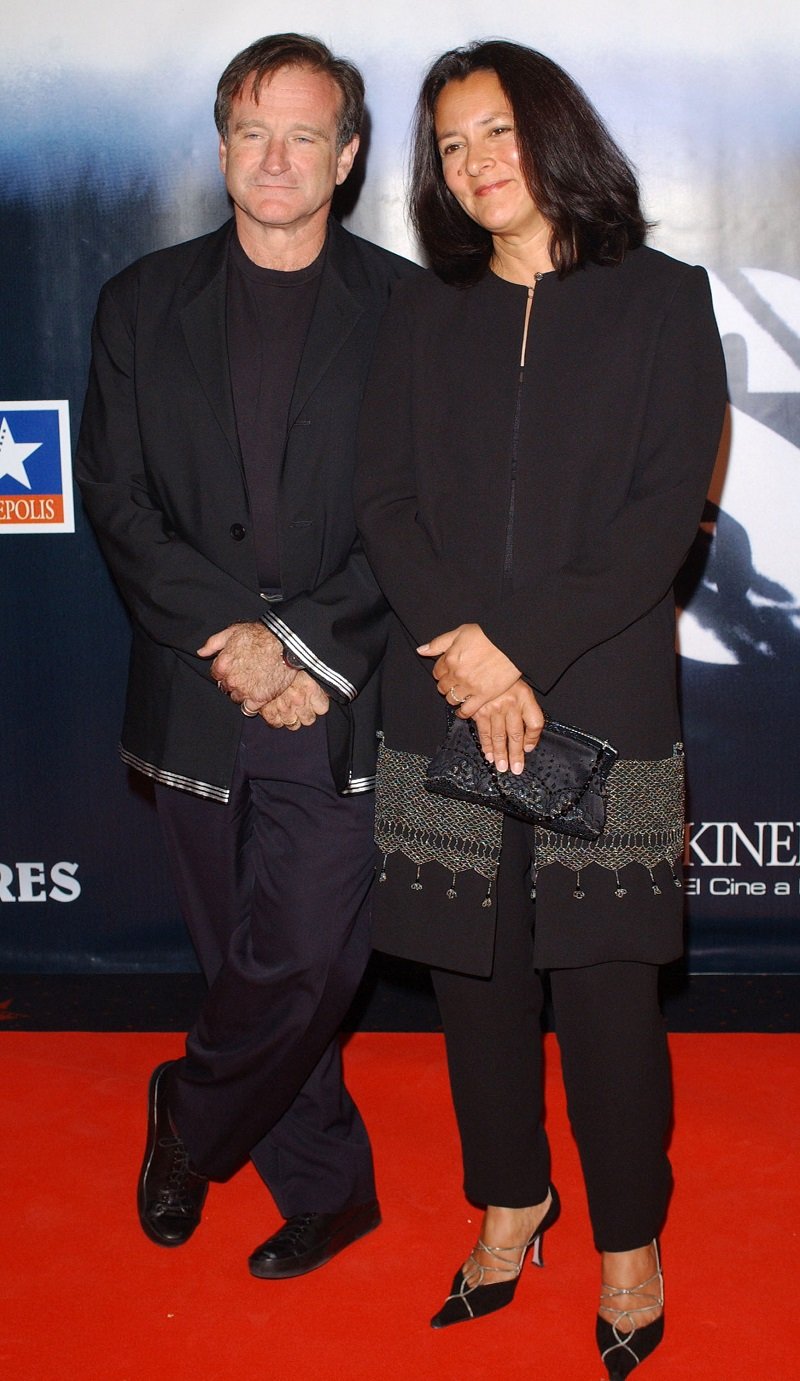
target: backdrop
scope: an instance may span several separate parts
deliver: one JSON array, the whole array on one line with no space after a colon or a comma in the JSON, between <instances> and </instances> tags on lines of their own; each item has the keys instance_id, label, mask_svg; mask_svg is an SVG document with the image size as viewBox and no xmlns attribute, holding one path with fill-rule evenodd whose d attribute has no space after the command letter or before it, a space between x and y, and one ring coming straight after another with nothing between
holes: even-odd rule
<instances>
[{"instance_id":1,"label":"backdrop","mask_svg":"<svg viewBox=\"0 0 800 1381\"><path fill-rule=\"evenodd\" d=\"M17 971L184 969L193 965L166 871L148 787L124 770L116 756L128 647L127 620L71 487L71 457L83 394L92 311L101 282L141 253L210 230L228 215L217 166L212 107L217 76L233 54L261 34L290 27L317 35L361 64L367 80L370 118L359 194L346 219L355 231L413 257L402 205L409 114L425 64L445 48L491 34L485 4L472 0L265 3L162 0L146 13L122 0L29 0L6 26L0 142L3 227L0 404L0 560L2 564L2 792L0 796L0 963ZM681 580L680 668L691 782L686 864L690 966L697 971L797 971L800 954L800 798L795 705L800 643L800 544L797 533L800 426L800 233L797 213L799 20L791 0L651 0L646 8L621 0L574 0L566 7L505 0L501 35L537 46L579 79L639 169L655 246L709 268L730 370L730 446L715 479L703 527Z\"/></svg>"}]
</instances>

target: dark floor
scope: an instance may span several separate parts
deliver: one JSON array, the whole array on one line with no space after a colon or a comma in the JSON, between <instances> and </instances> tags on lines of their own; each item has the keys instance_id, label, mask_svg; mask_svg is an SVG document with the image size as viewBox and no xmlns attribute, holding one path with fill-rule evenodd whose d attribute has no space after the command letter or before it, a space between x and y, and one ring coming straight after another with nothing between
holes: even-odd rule
<instances>
[{"instance_id":1,"label":"dark floor","mask_svg":"<svg viewBox=\"0 0 800 1381\"><path fill-rule=\"evenodd\" d=\"M205 989L198 973L136 973L128 974L15 974L0 976L0 1028L13 1030L182 1031L191 1025ZM664 970L662 986L664 1011L670 1031L724 1031L794 1032L800 1030L800 975L689 975L678 964ZM346 1022L347 1030L391 1031L439 1029L439 1018L426 969L376 955Z\"/></svg>"}]
</instances>

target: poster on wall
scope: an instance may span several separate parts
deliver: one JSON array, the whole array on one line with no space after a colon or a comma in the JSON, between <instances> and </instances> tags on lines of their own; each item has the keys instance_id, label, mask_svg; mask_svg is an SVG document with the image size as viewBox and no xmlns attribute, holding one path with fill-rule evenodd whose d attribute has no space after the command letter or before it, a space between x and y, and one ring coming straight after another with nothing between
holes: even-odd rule
<instances>
[{"instance_id":1,"label":"poster on wall","mask_svg":"<svg viewBox=\"0 0 800 1381\"><path fill-rule=\"evenodd\" d=\"M800 898L800 802L793 723L800 655L800 548L796 539L796 516L800 508L800 279L775 270L747 268L711 275L716 315L726 350L730 401L730 423L698 536L679 582L679 644L684 726L689 747L690 822L687 828L686 881L694 962L723 971L735 966L742 951L753 954L752 963L767 969L795 965Z\"/></svg>"},{"instance_id":2,"label":"poster on wall","mask_svg":"<svg viewBox=\"0 0 800 1381\"><path fill-rule=\"evenodd\" d=\"M15 533L39 534L43 533L74 532L73 490L68 400L52 401L0 401L0 535Z\"/></svg>"},{"instance_id":3,"label":"poster on wall","mask_svg":"<svg viewBox=\"0 0 800 1381\"><path fill-rule=\"evenodd\" d=\"M85 385L91 320L99 288L110 275L144 252L206 232L227 218L212 111L216 78L234 52L287 19L277 7L236 0L221 13L209 0L196 0L188 34L184 7L166 0L143 21L119 0L77 0L67 15L51 1L15 17L5 43L0 142L3 252L0 433L0 559L2 563L4 786L0 799L0 954L6 967L20 971L179 969L193 965L164 861L147 783L123 767L116 755L128 657L128 622L71 485L70 456ZM700 530L679 582L679 672L689 777L685 870L690 968L708 971L791 971L800 963L800 794L793 705L800 666L800 544L795 537L800 485L800 230L791 198L798 142L797 43L786 7L759 9L731 0L722 26L714 0L676 0L667 15L640 13L621 0L598 6L575 0L566 26L559 16L510 0L502 16L503 35L548 52L580 81L638 167L655 247L708 268L729 371L730 423ZM409 122L420 75L437 52L487 34L485 7L472 0L445 0L431 12L374 0L367 20L360 0L297 0L290 22L356 60L366 75L369 119L354 196L340 208L353 231L417 258L404 216L404 183Z\"/></svg>"}]
</instances>

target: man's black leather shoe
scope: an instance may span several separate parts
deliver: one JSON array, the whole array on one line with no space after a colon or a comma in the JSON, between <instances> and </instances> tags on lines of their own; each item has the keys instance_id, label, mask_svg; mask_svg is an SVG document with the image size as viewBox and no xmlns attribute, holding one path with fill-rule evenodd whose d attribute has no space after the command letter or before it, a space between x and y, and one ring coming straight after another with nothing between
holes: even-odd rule
<instances>
[{"instance_id":1,"label":"man's black leather shoe","mask_svg":"<svg viewBox=\"0 0 800 1381\"><path fill-rule=\"evenodd\" d=\"M303 1214L290 1217L279 1230L256 1249L249 1259L249 1269L254 1276L265 1279L277 1279L295 1277L311 1271L327 1263L341 1250L379 1226L381 1218L378 1202L374 1200L367 1203L353 1206L333 1214Z\"/></svg>"},{"instance_id":2,"label":"man's black leather shoe","mask_svg":"<svg viewBox=\"0 0 800 1381\"><path fill-rule=\"evenodd\" d=\"M148 1124L146 1148L138 1186L138 1211L143 1230L152 1241L166 1247L181 1246L187 1241L199 1223L208 1188L208 1180L191 1167L184 1143L174 1130L169 1116L166 1073L173 1062L164 1062L156 1068L150 1080L148 1100Z\"/></svg>"}]
</instances>

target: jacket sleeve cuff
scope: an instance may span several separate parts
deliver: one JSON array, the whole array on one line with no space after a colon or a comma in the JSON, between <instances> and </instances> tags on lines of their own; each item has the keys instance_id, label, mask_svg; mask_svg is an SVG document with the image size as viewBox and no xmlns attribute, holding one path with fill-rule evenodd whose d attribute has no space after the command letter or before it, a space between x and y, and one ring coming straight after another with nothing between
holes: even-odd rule
<instances>
[{"instance_id":1,"label":"jacket sleeve cuff","mask_svg":"<svg viewBox=\"0 0 800 1381\"><path fill-rule=\"evenodd\" d=\"M279 640L287 651L307 672L337 695L348 701L355 700L357 693L356 687L339 672L322 661L272 609L267 609L261 614L261 619L268 628Z\"/></svg>"}]
</instances>

